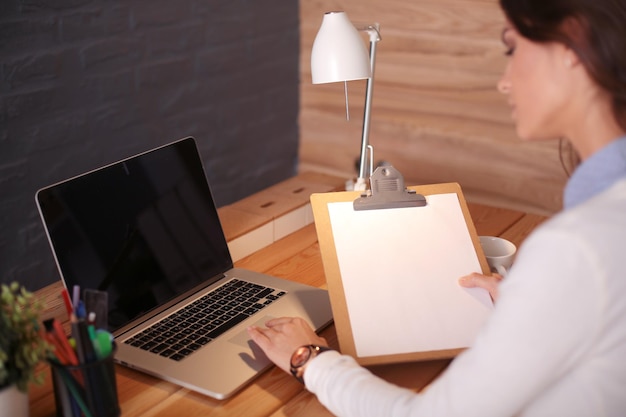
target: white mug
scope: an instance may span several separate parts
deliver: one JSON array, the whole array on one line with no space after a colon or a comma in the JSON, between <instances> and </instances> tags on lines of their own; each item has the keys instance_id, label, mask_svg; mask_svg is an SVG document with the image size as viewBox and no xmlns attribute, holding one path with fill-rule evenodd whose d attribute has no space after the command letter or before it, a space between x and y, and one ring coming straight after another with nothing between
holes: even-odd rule
<instances>
[{"instance_id":1,"label":"white mug","mask_svg":"<svg viewBox=\"0 0 626 417\"><path fill-rule=\"evenodd\" d=\"M491 236L479 236L479 239L488 263L492 271L498 273L504 277L507 273L513 263L517 248L513 243L503 238Z\"/></svg>"}]
</instances>

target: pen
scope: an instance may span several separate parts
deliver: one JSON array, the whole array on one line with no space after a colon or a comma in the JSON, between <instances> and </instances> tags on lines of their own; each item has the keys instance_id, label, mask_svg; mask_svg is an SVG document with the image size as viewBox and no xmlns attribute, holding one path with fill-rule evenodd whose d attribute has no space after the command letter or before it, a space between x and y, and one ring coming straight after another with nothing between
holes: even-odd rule
<instances>
[{"instance_id":1,"label":"pen","mask_svg":"<svg viewBox=\"0 0 626 417\"><path fill-rule=\"evenodd\" d=\"M74 340L75 345L75 349L78 359L80 363L85 363L86 361L84 349L79 328L79 320L75 320L71 322L72 336Z\"/></svg>"},{"instance_id":2,"label":"pen","mask_svg":"<svg viewBox=\"0 0 626 417\"><path fill-rule=\"evenodd\" d=\"M75 315L80 319L85 319L86 317L86 311L84 303L82 300L78 300L78 302L75 308Z\"/></svg>"},{"instance_id":3,"label":"pen","mask_svg":"<svg viewBox=\"0 0 626 417\"><path fill-rule=\"evenodd\" d=\"M62 413L62 417L69 417L80 416L80 410L77 403L75 399L69 395L67 395L63 392L54 398L58 398L61 406ZM52 372L53 383L55 387L61 387L65 385L65 381L62 377L60 371ZM61 417L61 414L57 411L57 416Z\"/></svg>"},{"instance_id":4,"label":"pen","mask_svg":"<svg viewBox=\"0 0 626 417\"><path fill-rule=\"evenodd\" d=\"M55 319L49 319L44 321L44 326L47 332L55 341L54 346L60 350L62 356L72 365L78 365L78 360L74 351L70 346L64 331L59 321Z\"/></svg>"},{"instance_id":5,"label":"pen","mask_svg":"<svg viewBox=\"0 0 626 417\"><path fill-rule=\"evenodd\" d=\"M96 313L92 311L92 312L89 313L87 317L87 321L89 325L94 325L95 323L96 317Z\"/></svg>"},{"instance_id":6,"label":"pen","mask_svg":"<svg viewBox=\"0 0 626 417\"><path fill-rule=\"evenodd\" d=\"M90 336L89 331L87 325L82 319L77 322L78 337L76 341L77 346L82 352L84 359L84 363L89 363L94 361L97 359L95 350L94 345Z\"/></svg>"},{"instance_id":7,"label":"pen","mask_svg":"<svg viewBox=\"0 0 626 417\"><path fill-rule=\"evenodd\" d=\"M80 286L78 285L74 285L73 288L73 299L72 297L73 305L75 310L78 309L78 306L80 298Z\"/></svg>"},{"instance_id":8,"label":"pen","mask_svg":"<svg viewBox=\"0 0 626 417\"><path fill-rule=\"evenodd\" d=\"M111 354L112 348L112 343L113 337L107 330L99 329L95 331L93 342L98 359L102 359L107 357Z\"/></svg>"},{"instance_id":9,"label":"pen","mask_svg":"<svg viewBox=\"0 0 626 417\"><path fill-rule=\"evenodd\" d=\"M80 409L86 417L91 417L92 414L84 400L84 394L81 393L81 388L70 375L65 372L67 371L63 369L59 369L58 372L60 376L69 390L72 396L73 400L75 400Z\"/></svg>"}]
</instances>

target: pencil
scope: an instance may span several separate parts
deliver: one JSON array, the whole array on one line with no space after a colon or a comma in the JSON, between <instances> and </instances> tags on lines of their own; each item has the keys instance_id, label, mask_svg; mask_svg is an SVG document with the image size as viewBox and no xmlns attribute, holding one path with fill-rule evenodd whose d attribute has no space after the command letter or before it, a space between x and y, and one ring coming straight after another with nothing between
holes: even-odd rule
<instances>
[{"instance_id":1,"label":"pencil","mask_svg":"<svg viewBox=\"0 0 626 417\"><path fill-rule=\"evenodd\" d=\"M71 316L73 313L73 308L72 303L70 299L68 291L64 288L61 292L62 297L65 305L68 316Z\"/></svg>"},{"instance_id":2,"label":"pencil","mask_svg":"<svg viewBox=\"0 0 626 417\"><path fill-rule=\"evenodd\" d=\"M43 322L47 333L53 337L56 342L54 346L59 347L63 355L71 365L78 365L78 359L74 351L71 346L70 346L64 331L60 323L55 319L48 319Z\"/></svg>"}]
</instances>

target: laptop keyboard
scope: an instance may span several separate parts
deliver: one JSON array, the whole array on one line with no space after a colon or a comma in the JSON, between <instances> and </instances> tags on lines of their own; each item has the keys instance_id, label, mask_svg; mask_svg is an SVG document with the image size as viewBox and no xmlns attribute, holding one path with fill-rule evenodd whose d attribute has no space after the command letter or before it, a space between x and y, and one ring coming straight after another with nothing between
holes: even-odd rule
<instances>
[{"instance_id":1,"label":"laptop keyboard","mask_svg":"<svg viewBox=\"0 0 626 417\"><path fill-rule=\"evenodd\" d=\"M153 325L124 342L125 343L177 361L184 359L225 332L286 294L282 291L237 279L233 279L224 285L216 289Z\"/></svg>"}]
</instances>

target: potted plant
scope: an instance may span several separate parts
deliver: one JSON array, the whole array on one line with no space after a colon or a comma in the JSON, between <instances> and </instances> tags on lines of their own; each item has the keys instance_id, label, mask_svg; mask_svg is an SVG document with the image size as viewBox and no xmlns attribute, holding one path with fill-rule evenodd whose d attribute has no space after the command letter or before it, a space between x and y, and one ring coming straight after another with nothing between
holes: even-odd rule
<instances>
[{"instance_id":1,"label":"potted plant","mask_svg":"<svg viewBox=\"0 0 626 417\"><path fill-rule=\"evenodd\" d=\"M50 346L41 336L41 324L39 315L43 308L42 304L28 291L18 283L14 282L8 285L2 284L0 297L0 409L7 410L15 410L12 416L22 411L23 415L28 415L28 383L41 381L41 376L36 374L36 367L40 362L45 361L50 351Z\"/></svg>"}]
</instances>

